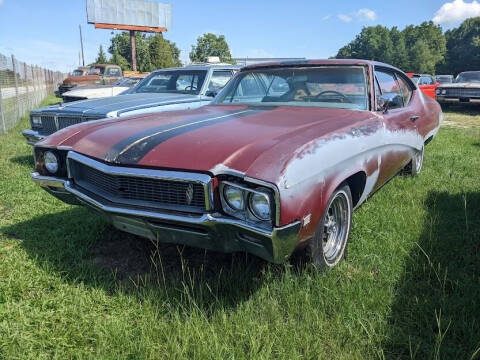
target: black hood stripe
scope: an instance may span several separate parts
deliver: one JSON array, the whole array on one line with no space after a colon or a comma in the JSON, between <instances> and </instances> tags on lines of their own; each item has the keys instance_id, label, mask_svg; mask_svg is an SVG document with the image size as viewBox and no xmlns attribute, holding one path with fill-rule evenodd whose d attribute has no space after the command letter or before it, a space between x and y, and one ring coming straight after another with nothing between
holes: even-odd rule
<instances>
[{"instance_id":1,"label":"black hood stripe","mask_svg":"<svg viewBox=\"0 0 480 360\"><path fill-rule=\"evenodd\" d=\"M169 124L159 126L141 131L133 135L127 137L115 144L103 157L105 161L110 162L115 162L120 153L126 149L127 147L136 142L140 139L148 137L150 135L167 130L175 128L182 125L186 125L197 122L203 120L212 118L212 114L206 114L206 115L189 118L185 120L180 121ZM234 111L230 110L222 113L218 113L217 116L230 115L239 112L238 110Z\"/></svg>"},{"instance_id":2,"label":"black hood stripe","mask_svg":"<svg viewBox=\"0 0 480 360\"><path fill-rule=\"evenodd\" d=\"M266 110L247 109L233 113L220 115L211 118L203 119L198 119L185 124L172 124L170 128L157 131L147 136L140 138L121 150L113 162L125 164L134 164L138 162L147 154L161 143L167 140L185 133L209 126L256 114Z\"/></svg>"}]
</instances>

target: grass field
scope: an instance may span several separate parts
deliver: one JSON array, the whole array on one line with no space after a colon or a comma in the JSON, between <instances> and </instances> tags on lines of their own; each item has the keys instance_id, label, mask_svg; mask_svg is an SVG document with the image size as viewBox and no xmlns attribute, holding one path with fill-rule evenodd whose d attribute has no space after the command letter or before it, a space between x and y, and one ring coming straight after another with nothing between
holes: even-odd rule
<instances>
[{"instance_id":1,"label":"grass field","mask_svg":"<svg viewBox=\"0 0 480 360\"><path fill-rule=\"evenodd\" d=\"M28 177L33 165L31 150L19 132L28 125L26 119L0 140L0 359L61 359L76 358L107 359L272 359L472 359L480 357L480 113L472 110L461 116L461 108L444 113L448 123L426 150L425 169L417 179L396 177L355 213L353 231L347 259L332 271L320 275L308 266L272 265L245 254L228 255L164 245L158 247L148 241L116 231L86 209L65 205L34 185Z\"/></svg>"}]
</instances>

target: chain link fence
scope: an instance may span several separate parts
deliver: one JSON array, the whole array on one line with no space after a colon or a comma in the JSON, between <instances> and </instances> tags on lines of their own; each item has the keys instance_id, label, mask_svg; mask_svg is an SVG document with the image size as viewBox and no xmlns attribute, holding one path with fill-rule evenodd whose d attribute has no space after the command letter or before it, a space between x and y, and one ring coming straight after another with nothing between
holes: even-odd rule
<instances>
[{"instance_id":1,"label":"chain link fence","mask_svg":"<svg viewBox=\"0 0 480 360\"><path fill-rule=\"evenodd\" d=\"M60 82L64 79L66 75L60 72L50 70L33 65L29 65L14 58L14 55L6 56L0 53L0 134L5 133L16 125L19 120L29 111L38 106L43 99L48 95L53 94Z\"/></svg>"}]
</instances>

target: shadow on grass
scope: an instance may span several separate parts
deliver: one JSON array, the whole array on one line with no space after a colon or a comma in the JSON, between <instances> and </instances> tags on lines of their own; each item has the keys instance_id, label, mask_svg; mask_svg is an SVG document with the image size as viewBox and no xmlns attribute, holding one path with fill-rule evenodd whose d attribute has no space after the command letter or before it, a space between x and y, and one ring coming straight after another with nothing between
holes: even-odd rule
<instances>
[{"instance_id":1,"label":"shadow on grass","mask_svg":"<svg viewBox=\"0 0 480 360\"><path fill-rule=\"evenodd\" d=\"M480 346L480 193L470 193L454 195L442 192L431 192L425 205L428 211L424 226L424 230L416 246L409 255L403 275L396 290L396 295L389 323L388 340L383 349L387 359L405 358L432 359L470 359Z\"/></svg>"},{"instance_id":2,"label":"shadow on grass","mask_svg":"<svg viewBox=\"0 0 480 360\"><path fill-rule=\"evenodd\" d=\"M26 166L32 169L35 167L34 159L32 154L28 155L26 155L13 157L10 159L8 160L19 165Z\"/></svg>"},{"instance_id":3,"label":"shadow on grass","mask_svg":"<svg viewBox=\"0 0 480 360\"><path fill-rule=\"evenodd\" d=\"M101 287L113 296L119 292L144 299L145 293L156 293L151 299L163 298L176 306L184 308L193 303L197 306L213 311L215 305L231 307L251 296L263 282L262 273L269 264L257 258L243 253L226 254L154 242L116 230L93 213L81 207L73 207L70 209L52 214L40 216L8 227L1 228L0 232L10 237L22 240L21 244L28 254L45 269L52 269L63 277L66 281L74 283L81 282L90 287Z\"/></svg>"}]
</instances>

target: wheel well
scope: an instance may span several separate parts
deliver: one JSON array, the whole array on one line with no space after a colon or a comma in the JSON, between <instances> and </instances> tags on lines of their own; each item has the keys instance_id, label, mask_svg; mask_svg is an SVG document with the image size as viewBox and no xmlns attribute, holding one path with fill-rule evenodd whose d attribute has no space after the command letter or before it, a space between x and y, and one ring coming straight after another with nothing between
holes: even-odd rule
<instances>
[{"instance_id":1,"label":"wheel well","mask_svg":"<svg viewBox=\"0 0 480 360\"><path fill-rule=\"evenodd\" d=\"M354 174L345 180L345 183L347 183L350 189L352 197L353 206L355 207L360 199L361 196L364 190L366 182L366 173L362 171L359 172Z\"/></svg>"}]
</instances>

